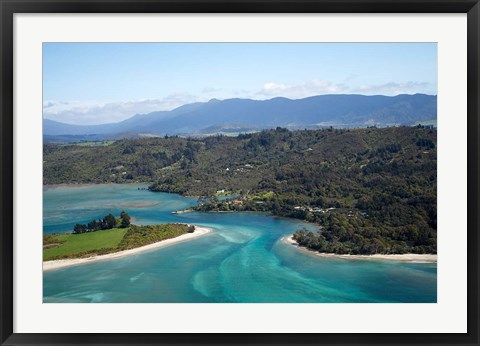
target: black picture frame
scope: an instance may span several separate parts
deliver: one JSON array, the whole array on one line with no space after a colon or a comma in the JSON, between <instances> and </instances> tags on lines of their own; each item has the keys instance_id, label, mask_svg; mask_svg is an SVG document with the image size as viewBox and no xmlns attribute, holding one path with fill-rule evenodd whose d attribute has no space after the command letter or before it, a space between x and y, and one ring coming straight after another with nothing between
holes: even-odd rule
<instances>
[{"instance_id":1,"label":"black picture frame","mask_svg":"<svg viewBox=\"0 0 480 346\"><path fill-rule=\"evenodd\" d=\"M480 246L478 234L479 190L479 109L480 87L479 51L480 47L479 34L480 5L478 0L283 0L198 0L85 0L81 1L51 0L0 0L1 22L1 124L0 189L1 193L0 218L1 225L0 238L1 245L0 262L1 292L0 319L0 345L178 345L215 344L230 345L278 344L299 345L389 345L478 345L479 313L479 261L478 250ZM467 334L434 334L430 333L410 334L294 334L109 334L22 334L13 332L13 228L13 202L15 197L13 191L14 174L13 169L14 151L13 140L13 18L15 13L467 13L468 71L468 108L467 150L468 160L468 286Z\"/></svg>"}]
</instances>

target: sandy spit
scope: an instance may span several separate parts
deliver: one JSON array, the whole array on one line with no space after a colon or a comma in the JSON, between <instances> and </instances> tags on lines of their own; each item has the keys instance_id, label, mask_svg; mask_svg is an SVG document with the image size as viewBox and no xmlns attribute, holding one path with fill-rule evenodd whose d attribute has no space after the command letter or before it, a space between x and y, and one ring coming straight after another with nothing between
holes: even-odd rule
<instances>
[{"instance_id":1,"label":"sandy spit","mask_svg":"<svg viewBox=\"0 0 480 346\"><path fill-rule=\"evenodd\" d=\"M302 247L298 246L298 243L294 240L292 235L282 237L281 241L288 244L292 245L303 251L322 257L350 259L377 260L386 260L406 262L423 263L437 263L437 254L385 254L363 255L341 255L329 253L321 253Z\"/></svg>"},{"instance_id":2,"label":"sandy spit","mask_svg":"<svg viewBox=\"0 0 480 346\"><path fill-rule=\"evenodd\" d=\"M177 237L165 240L140 247L108 254L98 256L94 256L86 258L65 259L48 261L43 262L43 272L47 271L59 269L67 267L100 261L114 259L137 254L171 245L192 239L210 233L213 229L196 226L194 233L187 233Z\"/></svg>"}]
</instances>

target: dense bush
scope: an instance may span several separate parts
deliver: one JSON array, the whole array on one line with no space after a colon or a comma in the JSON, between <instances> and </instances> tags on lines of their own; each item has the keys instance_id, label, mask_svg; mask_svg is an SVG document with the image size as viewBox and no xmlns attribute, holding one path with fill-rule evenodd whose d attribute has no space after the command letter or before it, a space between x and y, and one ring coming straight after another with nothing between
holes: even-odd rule
<instances>
[{"instance_id":1,"label":"dense bush","mask_svg":"<svg viewBox=\"0 0 480 346\"><path fill-rule=\"evenodd\" d=\"M73 234L80 234L88 232L95 232L93 231L112 229L117 227L124 228L128 227L130 224L130 216L124 211L122 211L118 220L111 214L106 215L103 219L95 220L90 221L88 224L75 224L73 230Z\"/></svg>"},{"instance_id":2,"label":"dense bush","mask_svg":"<svg viewBox=\"0 0 480 346\"><path fill-rule=\"evenodd\" d=\"M131 225L129 229L118 246L121 250L133 248L146 245L170 238L174 238L186 233L193 233L195 228L185 224L161 224L159 225L151 225L143 226Z\"/></svg>"},{"instance_id":3,"label":"dense bush","mask_svg":"<svg viewBox=\"0 0 480 346\"><path fill-rule=\"evenodd\" d=\"M174 137L136 140L122 140L107 146L90 147L50 145L44 147L44 183L153 181L149 190L179 193L190 196L203 196L199 201L198 211L264 211L317 223L322 227L322 235L333 252L436 252L437 204L437 174L436 129L418 126L357 129L338 129L291 131L279 128L235 137L218 136L196 139ZM240 197L222 201L214 198L221 190Z\"/></svg>"}]
</instances>

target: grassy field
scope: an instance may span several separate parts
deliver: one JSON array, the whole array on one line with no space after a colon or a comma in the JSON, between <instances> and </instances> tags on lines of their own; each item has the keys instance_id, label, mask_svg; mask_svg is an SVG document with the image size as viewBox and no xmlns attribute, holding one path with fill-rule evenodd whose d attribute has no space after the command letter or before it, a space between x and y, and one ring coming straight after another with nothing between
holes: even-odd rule
<instances>
[{"instance_id":1,"label":"grassy field","mask_svg":"<svg viewBox=\"0 0 480 346\"><path fill-rule=\"evenodd\" d=\"M162 224L160 225L146 225L142 226L132 225L126 228L116 228L105 230L101 230L79 234L66 234L44 235L43 246L43 257L44 261L68 258L80 258L106 254L134 248L165 240L165 239L174 238L186 233L193 232L195 227L184 224Z\"/></svg>"},{"instance_id":2,"label":"grassy field","mask_svg":"<svg viewBox=\"0 0 480 346\"><path fill-rule=\"evenodd\" d=\"M105 230L80 234L68 234L52 235L48 237L48 247L44 248L43 255L45 260L50 260L58 258L71 257L79 257L74 255L85 253L90 253L90 254L96 250L105 249L115 249L122 240L129 228L113 228L115 229ZM57 246L54 244L61 244Z\"/></svg>"}]
</instances>

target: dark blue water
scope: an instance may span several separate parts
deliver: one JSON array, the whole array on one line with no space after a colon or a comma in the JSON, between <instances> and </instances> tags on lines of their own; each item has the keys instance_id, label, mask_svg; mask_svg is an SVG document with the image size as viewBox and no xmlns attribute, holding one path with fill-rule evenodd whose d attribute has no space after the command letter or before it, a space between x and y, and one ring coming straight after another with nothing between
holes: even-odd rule
<instances>
[{"instance_id":1,"label":"dark blue water","mask_svg":"<svg viewBox=\"0 0 480 346\"><path fill-rule=\"evenodd\" d=\"M436 264L410 263L398 263L389 261L325 258L301 251L280 240L302 226L315 230L315 225L258 213L200 213L170 214L175 210L183 209L196 204L196 199L176 195L137 190L144 185L96 185L92 186L51 188L44 191L44 231L48 233L70 231L75 223L85 223L93 219L102 217L107 213L119 214L121 210L127 211L137 224L149 224L166 222L183 222L213 227L214 232L186 242L124 258L87 264L44 273L44 302L256 302L436 302Z\"/></svg>"}]
</instances>

